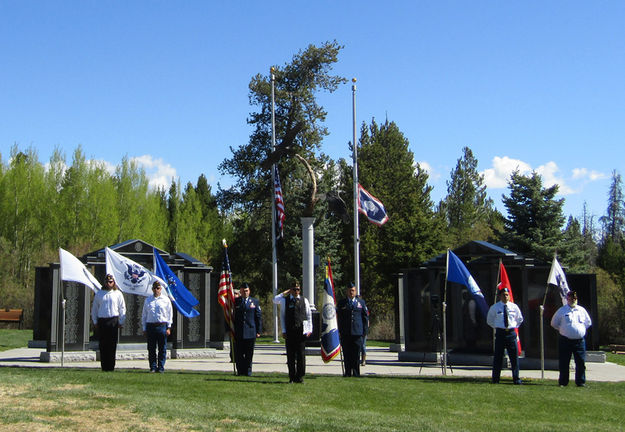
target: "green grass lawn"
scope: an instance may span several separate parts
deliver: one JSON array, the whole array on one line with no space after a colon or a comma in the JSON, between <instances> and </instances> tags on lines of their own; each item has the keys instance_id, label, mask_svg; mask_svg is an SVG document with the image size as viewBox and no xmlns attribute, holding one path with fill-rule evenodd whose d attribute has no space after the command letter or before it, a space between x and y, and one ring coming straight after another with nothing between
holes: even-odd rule
<instances>
[{"instance_id":1,"label":"green grass lawn","mask_svg":"<svg viewBox=\"0 0 625 432\"><path fill-rule=\"evenodd\" d=\"M529 382L522 386L488 384L488 379L392 377L349 379L326 376L307 377L303 385L288 384L286 374L259 374L252 377L236 377L226 373L168 372L164 374L150 374L144 371L124 370L106 373L94 369L0 368L0 402L3 408L0 418L0 431L45 430L170 431L213 430L320 431L324 430L357 431L552 431L556 430L579 431L622 430L625 423L625 383L591 383L585 388L560 388L551 381Z\"/></svg>"},{"instance_id":2,"label":"green grass lawn","mask_svg":"<svg viewBox=\"0 0 625 432\"><path fill-rule=\"evenodd\" d=\"M11 349L25 347L28 345L28 341L32 339L33 335L33 330L2 329L0 330L0 351L3 351Z\"/></svg>"}]
</instances>

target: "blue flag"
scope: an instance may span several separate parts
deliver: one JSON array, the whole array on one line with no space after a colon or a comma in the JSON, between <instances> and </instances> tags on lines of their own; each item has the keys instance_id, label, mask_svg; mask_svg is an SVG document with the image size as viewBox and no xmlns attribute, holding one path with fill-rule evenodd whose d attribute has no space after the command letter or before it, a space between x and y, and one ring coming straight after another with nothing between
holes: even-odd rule
<instances>
[{"instance_id":1,"label":"blue flag","mask_svg":"<svg viewBox=\"0 0 625 432\"><path fill-rule=\"evenodd\" d=\"M326 276L324 286L323 300L322 317L321 342L321 352L322 358L325 363L329 362L338 355L341 349L337 322L333 279L329 258L326 267Z\"/></svg>"},{"instance_id":2,"label":"blue flag","mask_svg":"<svg viewBox=\"0 0 625 432\"><path fill-rule=\"evenodd\" d=\"M193 307L199 304L199 302L183 284L167 265L157 251L154 248L154 269L157 276L167 282L167 288L169 296L177 310L183 315L188 318L198 317L201 314Z\"/></svg>"},{"instance_id":3,"label":"blue flag","mask_svg":"<svg viewBox=\"0 0 625 432\"><path fill-rule=\"evenodd\" d=\"M369 221L379 226L380 226L387 222L389 218L388 217L385 209L381 201L380 201L363 188L359 183L358 185L358 192L357 201L358 211L366 216Z\"/></svg>"},{"instance_id":4,"label":"blue flag","mask_svg":"<svg viewBox=\"0 0 625 432\"><path fill-rule=\"evenodd\" d=\"M452 251L448 250L447 259L447 273L446 277L448 281L454 282L463 285L467 287L483 315L486 318L488 311L489 308L479 287L474 279L471 275L466 267L462 262Z\"/></svg>"}]
</instances>

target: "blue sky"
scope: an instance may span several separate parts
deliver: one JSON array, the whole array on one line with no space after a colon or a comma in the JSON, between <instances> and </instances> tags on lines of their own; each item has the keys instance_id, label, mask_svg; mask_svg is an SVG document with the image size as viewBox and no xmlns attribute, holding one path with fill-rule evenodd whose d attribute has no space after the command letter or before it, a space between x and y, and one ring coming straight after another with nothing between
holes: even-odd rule
<instances>
[{"instance_id":1,"label":"blue sky","mask_svg":"<svg viewBox=\"0 0 625 432\"><path fill-rule=\"evenodd\" d=\"M154 183L170 184L171 176L194 183L203 172L216 190L217 182L227 186L232 180L219 174L216 166L231 154L228 148L247 143L251 131L246 122L249 112L248 83L256 73L267 74L270 66L287 64L295 53L309 45L335 39L345 47L333 72L348 78L357 77L357 122L393 120L408 139L416 160L429 170L435 202L446 195L446 182L464 146L471 148L485 177L489 193L500 208L509 173L517 167L523 171L538 170L547 185L559 183L567 215L581 216L584 201L595 216L604 215L612 170L625 174L625 149L625 1L539 1L517 2L489 1L374 1L172 2L158 1L0 1L0 154L6 164L11 146L34 147L45 163L56 146L65 152L69 164L74 150L80 144L87 157L117 165L123 156L137 157ZM347 142L352 138L351 86L347 83L334 93L318 96L328 112L327 125L330 131L322 150L334 158L350 158Z\"/></svg>"}]
</instances>

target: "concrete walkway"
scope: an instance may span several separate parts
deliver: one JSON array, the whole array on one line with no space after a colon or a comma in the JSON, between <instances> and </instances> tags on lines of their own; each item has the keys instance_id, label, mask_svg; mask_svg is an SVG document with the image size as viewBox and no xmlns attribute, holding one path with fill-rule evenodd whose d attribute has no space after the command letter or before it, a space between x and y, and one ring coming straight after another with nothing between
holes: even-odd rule
<instances>
[{"instance_id":1,"label":"concrete walkway","mask_svg":"<svg viewBox=\"0 0 625 432\"><path fill-rule=\"evenodd\" d=\"M409 376L422 377L443 375L442 366L433 363L403 362L398 361L398 353L390 352L387 348L367 347L367 365L361 368L362 376ZM166 365L166 370L203 371L212 371L233 372L233 366L229 359L229 352L225 350L215 350L213 358L198 358L168 359ZM274 372L287 374L287 369L284 345L264 344L256 346L253 367L254 373L267 373ZM58 368L62 365L57 362L40 362L41 349L21 348L0 352L0 367L27 367ZM625 382L625 367L608 362L604 363L587 363L587 381ZM318 353L310 353L307 357L307 375L342 375L341 361L337 359L325 365ZM491 378L491 368L486 366L454 366L453 369L447 368L447 375L457 377L474 377ZM137 369L148 370L147 360L131 360L117 359L116 369ZM78 368L100 368L99 361L64 361L65 367ZM541 379L541 370L521 370L521 378L529 380ZM557 380L558 372L553 370L546 370L543 375L547 379ZM509 370L502 370L502 379L509 379L511 375ZM573 379L573 370L570 377ZM67 353L69 359L71 353Z\"/></svg>"}]
</instances>

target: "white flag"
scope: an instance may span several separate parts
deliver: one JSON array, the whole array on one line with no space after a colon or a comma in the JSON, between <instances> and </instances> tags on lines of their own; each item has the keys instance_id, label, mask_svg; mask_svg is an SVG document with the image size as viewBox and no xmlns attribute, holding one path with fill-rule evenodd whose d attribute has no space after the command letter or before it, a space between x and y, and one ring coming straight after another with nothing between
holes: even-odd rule
<instances>
[{"instance_id":1,"label":"white flag","mask_svg":"<svg viewBox=\"0 0 625 432\"><path fill-rule=\"evenodd\" d=\"M556 258L555 255L553 261L551 268L548 280L548 284L552 284L558 286L563 305L567 304L567 295L570 290L563 270Z\"/></svg>"},{"instance_id":2,"label":"white flag","mask_svg":"<svg viewBox=\"0 0 625 432\"><path fill-rule=\"evenodd\" d=\"M161 282L162 286L167 287L166 283L144 267L137 263L115 252L106 246L105 248L106 270L108 274L112 274L118 287L123 293L140 295L146 297L152 294L152 284L156 281Z\"/></svg>"},{"instance_id":3,"label":"white flag","mask_svg":"<svg viewBox=\"0 0 625 432\"><path fill-rule=\"evenodd\" d=\"M94 276L90 273L82 262L71 253L59 247L59 249L61 280L81 283L92 289L96 293L101 287L101 285Z\"/></svg>"}]
</instances>

